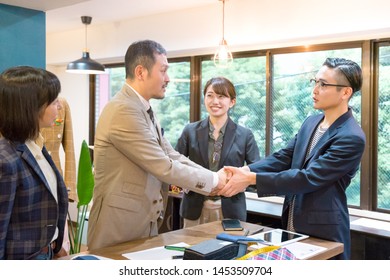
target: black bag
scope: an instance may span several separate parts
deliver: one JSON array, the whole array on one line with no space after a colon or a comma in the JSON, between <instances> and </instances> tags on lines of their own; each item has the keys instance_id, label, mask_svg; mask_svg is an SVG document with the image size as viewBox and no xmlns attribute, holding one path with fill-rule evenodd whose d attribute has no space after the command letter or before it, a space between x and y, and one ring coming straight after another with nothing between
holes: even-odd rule
<instances>
[{"instance_id":1,"label":"black bag","mask_svg":"<svg viewBox=\"0 0 390 280\"><path fill-rule=\"evenodd\" d=\"M183 259L186 260L230 260L235 258L239 256L241 251L246 252L246 244L241 244L222 240L216 239L211 239L202 242L198 244L192 246L185 249ZM244 246L245 248L241 247Z\"/></svg>"}]
</instances>

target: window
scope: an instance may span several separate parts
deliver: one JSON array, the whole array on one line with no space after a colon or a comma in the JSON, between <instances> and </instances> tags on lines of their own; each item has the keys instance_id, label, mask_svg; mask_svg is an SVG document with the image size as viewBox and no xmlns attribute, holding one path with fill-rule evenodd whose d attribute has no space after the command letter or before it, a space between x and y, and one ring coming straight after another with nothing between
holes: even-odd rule
<instances>
[{"instance_id":1,"label":"window","mask_svg":"<svg viewBox=\"0 0 390 280\"><path fill-rule=\"evenodd\" d=\"M170 82L167 89L165 98L161 100L152 99L150 102L159 119L161 126L164 130L164 135L169 141L174 148L180 136L185 125L189 123L190 99L190 84L191 80L190 73L190 62L170 62L169 67L168 74L170 78Z\"/></svg>"},{"instance_id":2,"label":"window","mask_svg":"<svg viewBox=\"0 0 390 280\"><path fill-rule=\"evenodd\" d=\"M190 91L190 62L170 62L169 72L170 82L168 86L165 98L162 100L151 100L150 102L156 115L158 116L161 126L164 130L165 137L169 140L173 147L175 147L177 140L180 135L185 124L189 123ZM123 86L125 79L125 67L121 66L108 67L106 69L106 74L96 75L95 100L95 120L94 125L96 126L99 116L104 107L107 103Z\"/></svg>"},{"instance_id":3,"label":"window","mask_svg":"<svg viewBox=\"0 0 390 280\"><path fill-rule=\"evenodd\" d=\"M277 54L273 56L272 88L271 133L271 153L276 151L286 146L288 142L297 132L303 122L309 115L322 113L313 109L312 92L313 87L308 81L315 76L327 57L341 57L350 59L361 65L361 48L350 48L352 49L333 50L329 50L306 52L282 54ZM360 172L358 172L347 189L348 204L357 206L360 206ZM349 102L355 118L360 122L361 116L361 94L357 91Z\"/></svg>"},{"instance_id":4,"label":"window","mask_svg":"<svg viewBox=\"0 0 390 280\"><path fill-rule=\"evenodd\" d=\"M233 121L252 130L258 146L261 158L265 156L265 148L266 112L266 76L265 69L266 61L265 56L256 56L245 58L235 58L232 67L225 69L220 69L216 68L212 60L206 60L202 62L201 115L202 120L208 116L204 105L203 92L204 86L209 79L218 76L223 76L229 79L235 86L237 96L236 101L236 105L230 110L230 116Z\"/></svg>"},{"instance_id":5,"label":"window","mask_svg":"<svg viewBox=\"0 0 390 280\"><path fill-rule=\"evenodd\" d=\"M95 120L94 124L96 129L97 122L100 115L104 107L111 98L122 88L125 78L125 68L121 66L119 67L107 67L105 74L96 75L95 103Z\"/></svg>"},{"instance_id":6,"label":"window","mask_svg":"<svg viewBox=\"0 0 390 280\"><path fill-rule=\"evenodd\" d=\"M389 143L390 135L390 81L388 77L390 76L390 47L387 43L387 45L379 47L379 59L378 66L379 64L378 81L378 130L377 163L377 208L390 210L390 141Z\"/></svg>"}]
</instances>

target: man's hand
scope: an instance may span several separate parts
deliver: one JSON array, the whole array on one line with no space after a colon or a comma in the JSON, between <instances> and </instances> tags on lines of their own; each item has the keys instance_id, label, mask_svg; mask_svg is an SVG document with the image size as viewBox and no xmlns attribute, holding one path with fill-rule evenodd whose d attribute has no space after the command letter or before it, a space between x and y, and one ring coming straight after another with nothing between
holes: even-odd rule
<instances>
[{"instance_id":1,"label":"man's hand","mask_svg":"<svg viewBox=\"0 0 390 280\"><path fill-rule=\"evenodd\" d=\"M240 168L228 166L226 166L222 169L228 174L227 176L229 179L225 186L221 189L220 187L219 190L218 195L229 197L241 192L244 192L248 186L252 184L256 184L256 174L250 171L248 167L246 166Z\"/></svg>"},{"instance_id":2,"label":"man's hand","mask_svg":"<svg viewBox=\"0 0 390 280\"><path fill-rule=\"evenodd\" d=\"M217 173L219 179L218 184L211 192L209 195L211 196L215 196L219 194L217 193L224 187L228 180L228 177L232 176L223 170L225 169L223 168L221 168Z\"/></svg>"}]
</instances>

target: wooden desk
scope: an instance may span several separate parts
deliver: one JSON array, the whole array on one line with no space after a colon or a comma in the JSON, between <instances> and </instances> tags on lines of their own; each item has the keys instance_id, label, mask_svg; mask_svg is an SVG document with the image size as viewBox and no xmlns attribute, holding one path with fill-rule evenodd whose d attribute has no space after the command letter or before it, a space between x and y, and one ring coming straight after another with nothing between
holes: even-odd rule
<instances>
[{"instance_id":1,"label":"wooden desk","mask_svg":"<svg viewBox=\"0 0 390 280\"><path fill-rule=\"evenodd\" d=\"M124 243L117 245L95 250L87 251L80 254L93 254L117 260L126 260L126 258L121 255L125 253L134 252L174 243L183 242L192 245L199 243L205 240L215 238L217 234L223 232L220 220L219 221L169 232L161 234L155 237L141 239ZM328 259L343 252L343 245L344 244L310 237L310 238L300 241L306 243L321 246L328 249L308 259L321 260ZM252 231L258 230L261 226L254 224L242 222L243 227ZM243 235L242 231L238 232L229 232L230 234ZM62 259L69 259L75 255L60 258Z\"/></svg>"}]
</instances>

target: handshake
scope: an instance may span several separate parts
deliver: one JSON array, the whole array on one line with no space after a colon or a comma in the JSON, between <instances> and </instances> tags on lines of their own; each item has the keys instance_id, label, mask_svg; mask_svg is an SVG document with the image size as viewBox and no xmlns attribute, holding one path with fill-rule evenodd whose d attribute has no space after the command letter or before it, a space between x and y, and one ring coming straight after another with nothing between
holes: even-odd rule
<instances>
[{"instance_id":1,"label":"handshake","mask_svg":"<svg viewBox=\"0 0 390 280\"><path fill-rule=\"evenodd\" d=\"M225 166L217 172L219 180L218 185L213 189L209 195L212 196L220 195L221 196L230 197L236 195L237 193L244 192L249 185L256 185L256 173L250 171L248 166L237 168L238 167Z\"/></svg>"}]
</instances>

